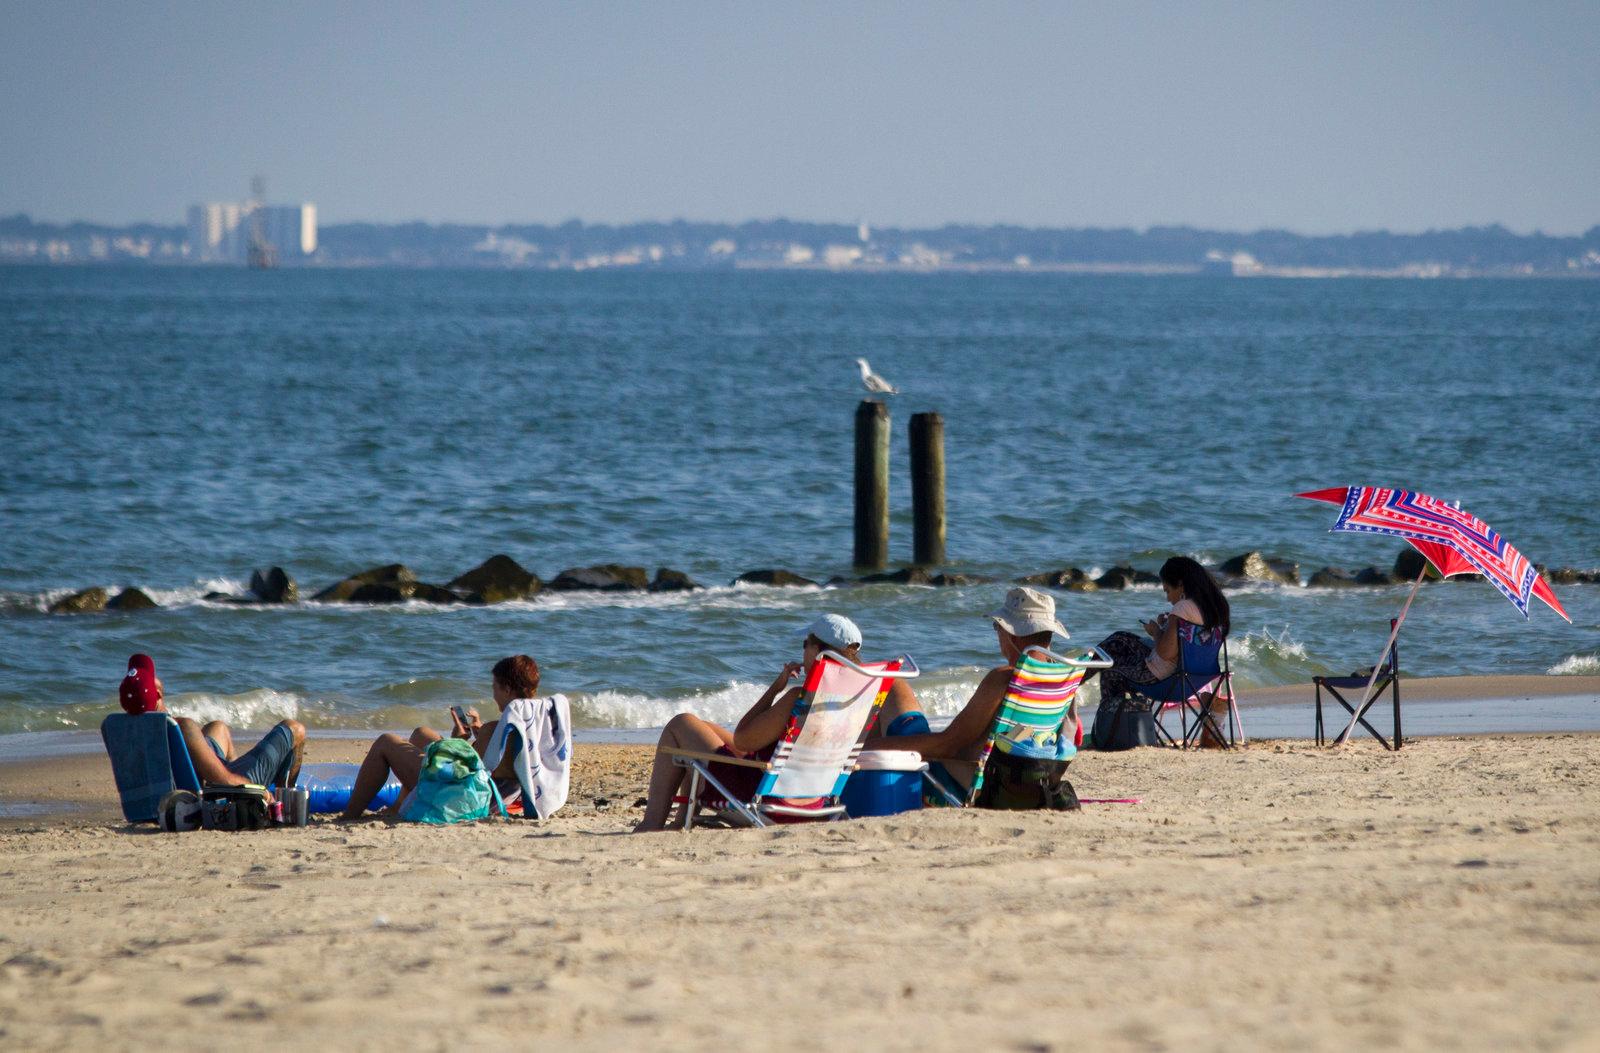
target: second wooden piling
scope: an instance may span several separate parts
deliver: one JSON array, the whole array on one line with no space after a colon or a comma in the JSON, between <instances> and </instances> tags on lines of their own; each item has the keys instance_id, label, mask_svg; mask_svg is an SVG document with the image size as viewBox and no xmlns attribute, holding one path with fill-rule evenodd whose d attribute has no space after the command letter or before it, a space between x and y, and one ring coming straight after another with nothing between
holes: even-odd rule
<instances>
[{"instance_id":1,"label":"second wooden piling","mask_svg":"<svg viewBox=\"0 0 1600 1053\"><path fill-rule=\"evenodd\" d=\"M909 426L914 545L914 562L921 565L942 564L946 557L945 467L942 417L937 412L925 412L912 415Z\"/></svg>"},{"instance_id":2,"label":"second wooden piling","mask_svg":"<svg viewBox=\"0 0 1600 1053\"><path fill-rule=\"evenodd\" d=\"M884 402L868 399L861 402L855 416L854 564L860 569L881 569L886 565L888 556L889 512L889 412Z\"/></svg>"}]
</instances>

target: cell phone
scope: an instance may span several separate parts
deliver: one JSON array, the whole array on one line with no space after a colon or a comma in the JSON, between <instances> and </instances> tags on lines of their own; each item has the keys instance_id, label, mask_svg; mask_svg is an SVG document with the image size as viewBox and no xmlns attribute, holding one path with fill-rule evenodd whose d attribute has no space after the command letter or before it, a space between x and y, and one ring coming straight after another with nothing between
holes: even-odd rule
<instances>
[{"instance_id":1,"label":"cell phone","mask_svg":"<svg viewBox=\"0 0 1600 1053\"><path fill-rule=\"evenodd\" d=\"M451 707L451 711L459 722L463 728L470 728L466 712L463 706L457 705Z\"/></svg>"}]
</instances>

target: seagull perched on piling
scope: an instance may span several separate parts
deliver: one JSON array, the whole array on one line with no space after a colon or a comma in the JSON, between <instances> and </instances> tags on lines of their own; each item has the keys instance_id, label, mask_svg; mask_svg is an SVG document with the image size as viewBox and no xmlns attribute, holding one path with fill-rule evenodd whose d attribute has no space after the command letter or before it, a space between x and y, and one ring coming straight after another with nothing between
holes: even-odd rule
<instances>
[{"instance_id":1,"label":"seagull perched on piling","mask_svg":"<svg viewBox=\"0 0 1600 1053\"><path fill-rule=\"evenodd\" d=\"M895 395L901 393L881 376L873 373L866 359L859 357L856 361L860 371L861 382L868 392Z\"/></svg>"}]
</instances>

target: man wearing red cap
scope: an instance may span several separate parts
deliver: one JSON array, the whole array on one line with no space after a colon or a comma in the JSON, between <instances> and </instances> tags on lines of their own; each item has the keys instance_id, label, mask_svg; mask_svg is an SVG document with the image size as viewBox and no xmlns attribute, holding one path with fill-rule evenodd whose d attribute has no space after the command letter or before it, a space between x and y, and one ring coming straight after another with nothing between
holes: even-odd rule
<instances>
[{"instance_id":1,"label":"man wearing red cap","mask_svg":"<svg viewBox=\"0 0 1600 1053\"><path fill-rule=\"evenodd\" d=\"M242 755L236 755L231 731L222 720L211 721L203 726L191 718L175 716L199 780L204 784L239 786L249 783L265 786L293 786L299 773L305 734L303 726L295 720L282 720L251 749ZM133 715L151 712L165 712L163 686L148 655L136 654L130 658L127 672L120 685L119 698L122 708Z\"/></svg>"}]
</instances>

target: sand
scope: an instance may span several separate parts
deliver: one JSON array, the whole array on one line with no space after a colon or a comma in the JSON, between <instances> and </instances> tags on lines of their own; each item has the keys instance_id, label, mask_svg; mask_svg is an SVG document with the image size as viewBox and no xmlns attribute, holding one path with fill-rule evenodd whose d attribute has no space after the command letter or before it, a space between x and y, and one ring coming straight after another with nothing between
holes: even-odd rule
<instances>
[{"instance_id":1,"label":"sand","mask_svg":"<svg viewBox=\"0 0 1600 1053\"><path fill-rule=\"evenodd\" d=\"M475 1040L579 1048L760 1045L781 1048L1219 1049L1223 1047L1600 1049L1600 735L1548 734L1416 740L1394 755L1367 741L1332 753L1294 742L1259 743L1233 754L1148 750L1082 756L1070 773L1083 796L1142 796L1143 804L1090 806L1076 815L936 811L823 826L625 836L650 756L648 747L580 746L570 807L547 824L503 820L444 830L374 821L262 832L166 834L125 827L107 812L110 770L99 756L0 767L0 801L41 795L94 807L8 823L0 841L0 1048L461 1047ZM317 742L315 760L340 759L354 744Z\"/></svg>"}]
</instances>

